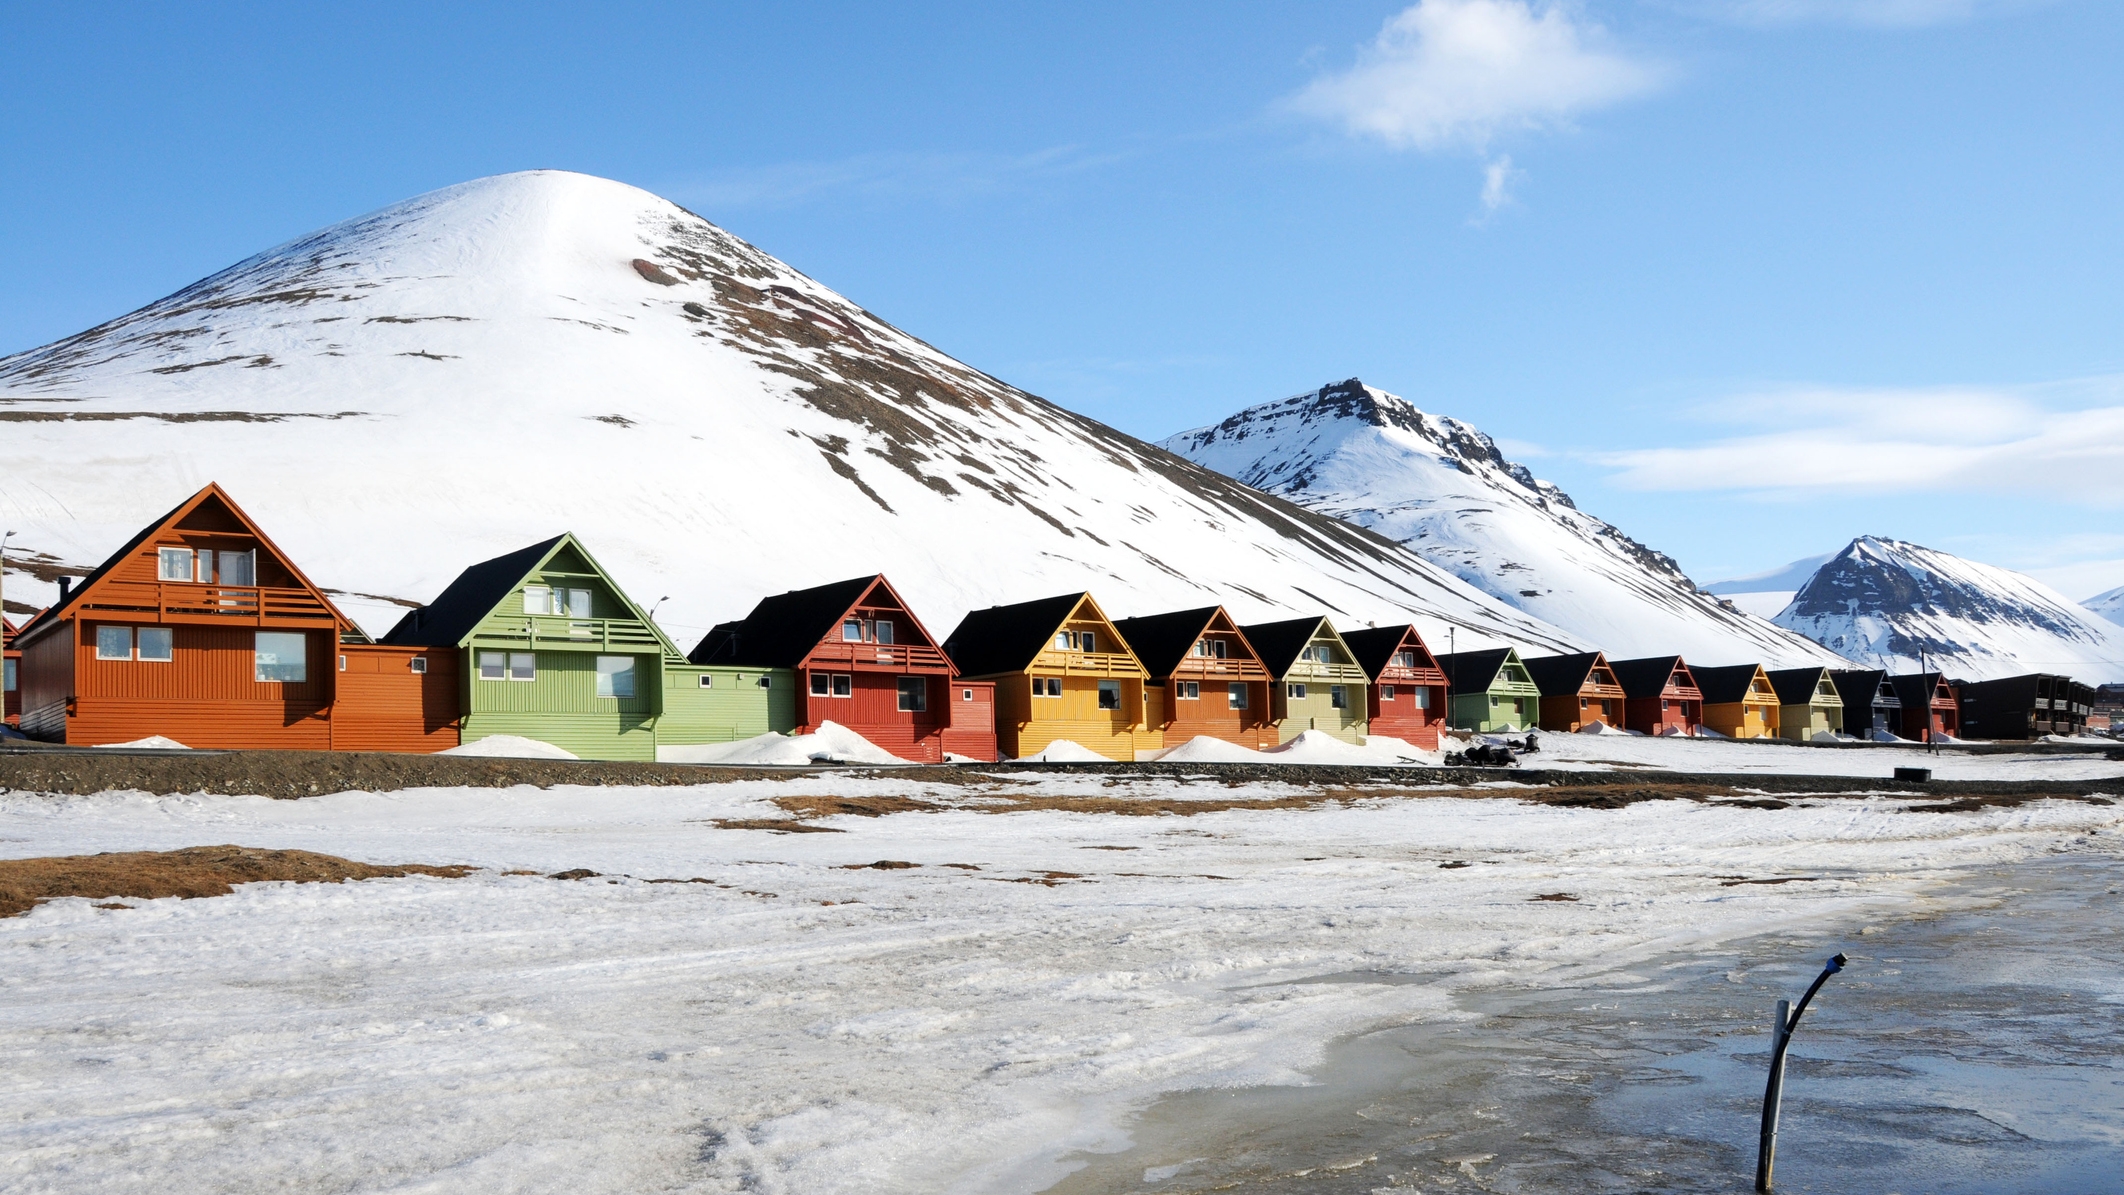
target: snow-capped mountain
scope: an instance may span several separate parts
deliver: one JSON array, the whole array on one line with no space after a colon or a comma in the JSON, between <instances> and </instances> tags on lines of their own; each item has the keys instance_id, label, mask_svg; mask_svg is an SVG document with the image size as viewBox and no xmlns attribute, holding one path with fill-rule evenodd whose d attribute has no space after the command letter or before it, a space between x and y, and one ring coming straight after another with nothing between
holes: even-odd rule
<instances>
[{"instance_id":1,"label":"snow-capped mountain","mask_svg":"<svg viewBox=\"0 0 2124 1195\"><path fill-rule=\"evenodd\" d=\"M1926 665L1955 677L1980 680L2037 672L2063 673L2093 684L2124 679L2124 628L2097 617L2031 577L1898 540L1867 536L1855 540L1815 572L1775 621L1853 659L1903 672L1919 668L1921 648Z\"/></svg>"},{"instance_id":2,"label":"snow-capped mountain","mask_svg":"<svg viewBox=\"0 0 2124 1195\"><path fill-rule=\"evenodd\" d=\"M1566 493L1505 458L1491 438L1461 420L1427 414L1403 399L1353 379L1243 410L1218 424L1178 434L1160 442L1176 453L1231 477L1397 540L1488 594L1559 626L1618 658L1675 652L1705 664L1759 661L1774 667L1836 661L1818 645L1699 591L1672 560L1576 508Z\"/></svg>"},{"instance_id":3,"label":"snow-capped mountain","mask_svg":"<svg viewBox=\"0 0 2124 1195\"><path fill-rule=\"evenodd\" d=\"M967 367L690 212L629 185L547 170L463 183L331 227L258 255L140 310L46 347L0 359L0 514L15 531L8 603L50 601L58 574L93 564L207 480L220 481L319 583L347 593L347 611L376 631L397 618L395 603L428 600L466 564L572 529L682 641L771 593L883 570L939 634L969 608L1088 588L1117 616L1224 601L1245 621L1324 611L1341 623L1413 619L1429 633L1563 650L1579 640L1492 599L1384 538L1254 491Z\"/></svg>"},{"instance_id":4,"label":"snow-capped mountain","mask_svg":"<svg viewBox=\"0 0 2124 1195\"><path fill-rule=\"evenodd\" d=\"M1789 604L1801 586L1836 554L1826 553L1801 559L1780 568L1715 582L1704 586L1704 591L1731 602L1745 611L1766 619L1773 619Z\"/></svg>"},{"instance_id":5,"label":"snow-capped mountain","mask_svg":"<svg viewBox=\"0 0 2124 1195\"><path fill-rule=\"evenodd\" d=\"M2112 623L2124 624L2124 586L2104 592L2083 602L2082 606Z\"/></svg>"}]
</instances>

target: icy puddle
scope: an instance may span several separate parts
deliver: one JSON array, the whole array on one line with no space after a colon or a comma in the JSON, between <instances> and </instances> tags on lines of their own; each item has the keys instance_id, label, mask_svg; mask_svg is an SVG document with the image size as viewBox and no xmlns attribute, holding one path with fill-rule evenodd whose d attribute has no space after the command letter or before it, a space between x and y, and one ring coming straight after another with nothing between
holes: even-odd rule
<instances>
[{"instance_id":1,"label":"icy puddle","mask_svg":"<svg viewBox=\"0 0 2124 1195\"><path fill-rule=\"evenodd\" d=\"M1611 987L1464 994L1457 1003L1469 1020L1394 1028L1345 1040L1330 1049L1317 1085L1183 1093L1158 1102L1131 1127L1135 1147L1118 1154L1076 1156L1085 1167L1049 1190L1055 1195L1142 1191L1355 1192L1740 1192L1751 1188L1771 1010L1778 997L1797 998L1827 955L1843 948L1854 962L1825 988L1794 1039L1776 1184L1784 1192L2082 1193L2124 1190L2124 861L2049 859L1973 874L1938 893L1946 910L1920 920L1845 926L1845 936L1766 937L1610 977ZM1432 977L1344 974L1317 982L1427 982Z\"/></svg>"}]
</instances>

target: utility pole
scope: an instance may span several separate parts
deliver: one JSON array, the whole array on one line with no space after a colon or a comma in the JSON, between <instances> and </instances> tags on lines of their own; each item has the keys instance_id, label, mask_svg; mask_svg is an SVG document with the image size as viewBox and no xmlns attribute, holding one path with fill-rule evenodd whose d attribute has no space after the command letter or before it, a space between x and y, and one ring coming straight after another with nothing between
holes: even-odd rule
<instances>
[{"instance_id":1,"label":"utility pole","mask_svg":"<svg viewBox=\"0 0 2124 1195\"><path fill-rule=\"evenodd\" d=\"M1454 663L1450 674L1447 698L1447 724L1449 729L1457 729L1457 640L1456 635L1457 629L1449 624L1449 657Z\"/></svg>"},{"instance_id":2,"label":"utility pole","mask_svg":"<svg viewBox=\"0 0 2124 1195\"><path fill-rule=\"evenodd\" d=\"M0 534L0 621L5 621L4 579L7 542L18 532L8 529L4 534Z\"/></svg>"}]
</instances>

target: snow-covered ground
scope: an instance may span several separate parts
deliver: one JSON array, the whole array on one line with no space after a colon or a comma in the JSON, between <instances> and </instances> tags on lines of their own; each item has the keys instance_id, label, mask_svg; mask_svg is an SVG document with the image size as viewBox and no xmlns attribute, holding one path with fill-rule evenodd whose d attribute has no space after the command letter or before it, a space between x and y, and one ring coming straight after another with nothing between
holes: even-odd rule
<instances>
[{"instance_id":1,"label":"snow-covered ground","mask_svg":"<svg viewBox=\"0 0 2124 1195\"><path fill-rule=\"evenodd\" d=\"M1958 870L2024 858L2117 834L2124 807L2053 801L1969 814L1908 814L1891 798L1805 800L1783 811L1664 801L1599 812L1493 799L1392 796L1288 808L1221 809L1223 801L1305 796L1299 785L1028 774L947 786L901 778L814 774L685 789L420 790L287 801L214 796L0 794L0 853L20 857L232 843L489 868L462 880L414 878L335 885L249 884L226 897L102 909L65 899L0 924L0 1187L13 1191L145 1189L240 1191L1032 1191L1062 1175L1070 1151L1122 1147L1127 1113L1174 1088L1297 1081L1337 1034L1453 1013L1451 995L1474 986L1551 984L1769 929L1926 909L1928 889ZM818 822L837 834L720 828L718 820L784 817L773 797L906 797L942 808ZM1197 815L1127 816L1130 799L1203 801ZM1395 972L1417 983L1294 983L1344 972ZM577 867L606 874L576 881L544 876ZM1732 880L1819 877L1775 886Z\"/></svg>"},{"instance_id":2,"label":"snow-covered ground","mask_svg":"<svg viewBox=\"0 0 2124 1195\"><path fill-rule=\"evenodd\" d=\"M2124 776L2124 764L2099 754L2019 753L1979 754L1944 744L1936 753L1917 744L1818 747L1772 742L1713 739L1655 738L1632 735L1542 734L1538 736L1539 752L1524 759L1525 766L1571 770L1612 767L1710 773L1768 773L1793 775L1890 777L1896 767L1929 767L1938 780L2093 780Z\"/></svg>"}]
</instances>

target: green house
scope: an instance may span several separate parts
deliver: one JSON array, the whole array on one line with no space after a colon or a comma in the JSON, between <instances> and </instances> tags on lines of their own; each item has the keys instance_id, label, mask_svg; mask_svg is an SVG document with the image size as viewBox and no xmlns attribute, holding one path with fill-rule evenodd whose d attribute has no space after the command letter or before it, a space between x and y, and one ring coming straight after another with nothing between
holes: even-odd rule
<instances>
[{"instance_id":1,"label":"green house","mask_svg":"<svg viewBox=\"0 0 2124 1195\"><path fill-rule=\"evenodd\" d=\"M467 568L432 602L405 615L381 641L388 644L456 648L462 653L458 666L462 743L505 734L546 742L586 759L654 761L660 747L722 742L791 729L795 722L794 674L787 670L693 665L571 534L565 534Z\"/></svg>"},{"instance_id":2,"label":"green house","mask_svg":"<svg viewBox=\"0 0 2124 1195\"><path fill-rule=\"evenodd\" d=\"M1345 741L1362 746L1367 732L1368 676L1347 645L1325 617L1311 617L1240 627L1240 634L1254 650L1271 677L1271 714L1278 727L1279 742L1289 742L1308 730L1318 730Z\"/></svg>"},{"instance_id":3,"label":"green house","mask_svg":"<svg viewBox=\"0 0 2124 1195\"><path fill-rule=\"evenodd\" d=\"M1454 728L1486 733L1515 732L1538 726L1541 691L1516 651L1510 647L1437 656L1438 665L1448 678L1450 725Z\"/></svg>"}]
</instances>

